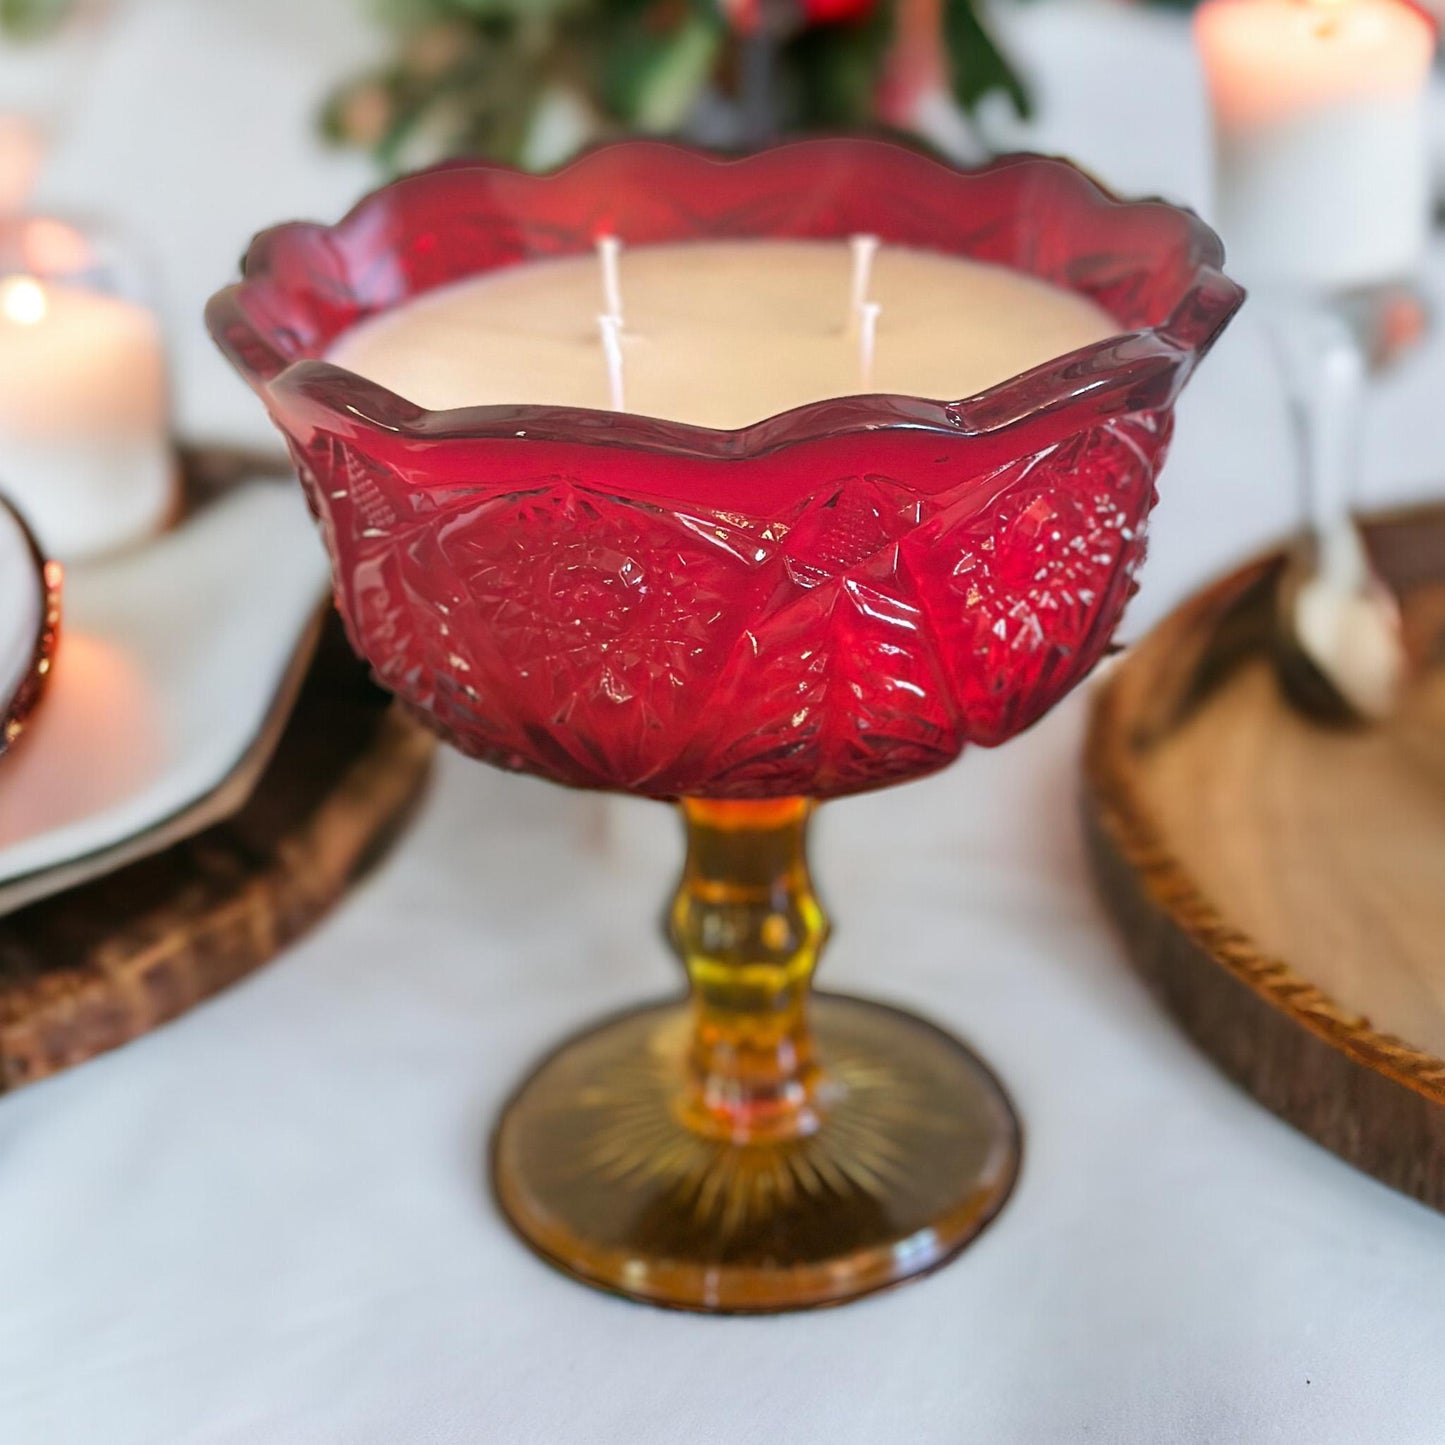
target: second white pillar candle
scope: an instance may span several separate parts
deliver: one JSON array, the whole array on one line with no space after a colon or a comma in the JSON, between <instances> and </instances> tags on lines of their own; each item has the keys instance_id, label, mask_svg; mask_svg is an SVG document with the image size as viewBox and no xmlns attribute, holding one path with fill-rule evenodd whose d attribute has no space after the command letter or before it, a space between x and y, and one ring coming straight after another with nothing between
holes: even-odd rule
<instances>
[{"instance_id":1,"label":"second white pillar candle","mask_svg":"<svg viewBox=\"0 0 1445 1445\"><path fill-rule=\"evenodd\" d=\"M1425 249L1430 216L1425 87L1436 38L1430 21L1403 0L1206 0L1196 14L1196 32L1212 99L1216 153L1216 223L1244 280L1338 289L1399 278L1413 269Z\"/></svg>"}]
</instances>

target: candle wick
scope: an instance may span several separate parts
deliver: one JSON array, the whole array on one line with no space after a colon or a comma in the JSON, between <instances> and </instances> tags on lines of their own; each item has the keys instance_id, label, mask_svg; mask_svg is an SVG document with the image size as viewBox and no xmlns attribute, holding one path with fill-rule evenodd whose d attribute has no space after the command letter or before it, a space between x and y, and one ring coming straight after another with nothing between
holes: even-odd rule
<instances>
[{"instance_id":1,"label":"candle wick","mask_svg":"<svg viewBox=\"0 0 1445 1445\"><path fill-rule=\"evenodd\" d=\"M596 247L602 273L603 295L607 314L615 318L621 327L623 319L623 308L620 278L620 258L622 243L615 235L605 235L597 239Z\"/></svg>"},{"instance_id":2,"label":"candle wick","mask_svg":"<svg viewBox=\"0 0 1445 1445\"><path fill-rule=\"evenodd\" d=\"M882 307L878 303L864 302L859 311L860 372L863 389L868 392L873 386L876 346L877 326Z\"/></svg>"},{"instance_id":3,"label":"candle wick","mask_svg":"<svg viewBox=\"0 0 1445 1445\"><path fill-rule=\"evenodd\" d=\"M620 316L614 314L598 315L597 321L607 366L611 410L625 411L625 401L622 346L621 341L622 322Z\"/></svg>"},{"instance_id":4,"label":"candle wick","mask_svg":"<svg viewBox=\"0 0 1445 1445\"><path fill-rule=\"evenodd\" d=\"M873 266L881 244L879 236L868 234L859 234L851 237L852 269L849 316L847 328L850 333L856 331L861 321L864 308L868 304L871 291Z\"/></svg>"}]
</instances>

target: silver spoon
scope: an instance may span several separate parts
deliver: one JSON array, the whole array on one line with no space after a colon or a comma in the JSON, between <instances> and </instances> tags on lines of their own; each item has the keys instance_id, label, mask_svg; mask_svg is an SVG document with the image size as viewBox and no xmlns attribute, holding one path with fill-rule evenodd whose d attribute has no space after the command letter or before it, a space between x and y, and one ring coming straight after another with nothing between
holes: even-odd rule
<instances>
[{"instance_id":1,"label":"silver spoon","mask_svg":"<svg viewBox=\"0 0 1445 1445\"><path fill-rule=\"evenodd\" d=\"M1383 328L1372 335L1361 323L1381 316L1380 308L1360 302L1353 314L1349 305L1282 314L1274 332L1288 382L1298 438L1306 529L1292 551L1277 592L1273 645L1280 681L1291 704L1316 721L1347 725L1380 721L1393 713L1408 670L1399 607L1394 595L1375 570L1350 509L1359 472L1360 428L1371 355L1393 361Z\"/></svg>"}]
</instances>

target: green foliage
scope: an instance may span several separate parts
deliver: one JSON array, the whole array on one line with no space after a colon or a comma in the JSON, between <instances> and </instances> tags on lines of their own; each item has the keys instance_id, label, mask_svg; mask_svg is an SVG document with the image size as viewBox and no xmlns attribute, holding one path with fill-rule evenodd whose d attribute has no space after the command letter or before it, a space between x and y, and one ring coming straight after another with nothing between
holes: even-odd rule
<instances>
[{"instance_id":1,"label":"green foliage","mask_svg":"<svg viewBox=\"0 0 1445 1445\"><path fill-rule=\"evenodd\" d=\"M59 26L72 6L74 0L0 0L0 32L13 39L27 41L43 39Z\"/></svg>"},{"instance_id":2,"label":"green foliage","mask_svg":"<svg viewBox=\"0 0 1445 1445\"><path fill-rule=\"evenodd\" d=\"M987 95L995 91L1006 94L1020 118L1027 118L1031 110L1029 97L1022 81L1006 59L970 0L946 0L944 18L945 41L954 61L953 85L956 98L965 110L971 110Z\"/></svg>"},{"instance_id":3,"label":"green foliage","mask_svg":"<svg viewBox=\"0 0 1445 1445\"><path fill-rule=\"evenodd\" d=\"M713 109L739 104L741 38L732 27L724 0L368 0L399 38L395 60L346 84L329 102L322 120L326 133L339 142L367 146L390 169L405 169L453 154L479 154L516 163L532 155L531 138L562 90L586 131L575 142L630 130L658 134L684 132L705 98ZM768 0L777 91L771 111L782 129L851 128L876 124L875 106L889 55L898 0L879 0L860 20L809 25L804 0ZM989 92L1002 89L1023 112L1027 93L973 9L978 0L946 0L943 42L952 53L956 95L967 109Z\"/></svg>"},{"instance_id":4,"label":"green foliage","mask_svg":"<svg viewBox=\"0 0 1445 1445\"><path fill-rule=\"evenodd\" d=\"M603 106L631 126L651 134L677 131L684 123L714 71L728 35L718 15L694 12L683 15L680 22L666 27L658 24L643 6L633 6L634 13L612 19L614 33L610 41L597 45L602 67L599 79Z\"/></svg>"},{"instance_id":5,"label":"green foliage","mask_svg":"<svg viewBox=\"0 0 1445 1445\"><path fill-rule=\"evenodd\" d=\"M795 78L797 116L805 123L829 130L860 125L872 115L891 28L891 6L880 3L866 20L854 25L816 26L804 30L788 45L789 70Z\"/></svg>"}]
</instances>

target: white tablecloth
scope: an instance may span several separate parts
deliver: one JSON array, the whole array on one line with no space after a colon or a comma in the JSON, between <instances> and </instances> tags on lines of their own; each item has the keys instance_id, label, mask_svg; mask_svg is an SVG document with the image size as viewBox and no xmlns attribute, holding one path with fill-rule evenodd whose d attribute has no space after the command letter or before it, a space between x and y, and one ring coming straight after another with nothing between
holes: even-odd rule
<instances>
[{"instance_id":1,"label":"white tablecloth","mask_svg":"<svg viewBox=\"0 0 1445 1445\"><path fill-rule=\"evenodd\" d=\"M1078 695L1022 740L921 784L832 807L820 819L817 870L838 918L827 983L900 1000L979 1043L1010 1086L1028 1131L1025 1173L1007 1212L959 1261L929 1280L842 1311L757 1321L678 1317L589 1293L539 1264L505 1231L483 1185L482 1140L507 1090L538 1052L589 1017L677 984L652 924L677 860L673 823L661 808L594 801L447 757L417 830L343 910L277 964L156 1035L0 1102L0 1439L8 1445L448 1445L477 1442L833 1442L837 1445L1084 1442L1361 1442L1438 1445L1445 1432L1445 1221L1350 1169L1252 1104L1192 1049L1132 976L1088 886L1074 818L1083 698ZM137 0L125 14L46 187L49 199L122 216L155 252L174 348L181 419L195 435L264 438L258 408L203 339L199 310L257 227L292 214L336 215L365 184L365 162L322 154L307 130L317 94L373 45L344 0ZM1119 186L1199 199L1204 171L1202 106L1185 32L1173 17L1048 3L1008 16L1007 29L1035 72L1044 104L1034 143L1078 155ZM1285 526L1292 513L1278 400L1247 316L1204 368L1183 408L1145 587L1125 627L1132 635L1208 573ZM1380 390L1372 422L1370 498L1420 494L1445 475L1444 340Z\"/></svg>"}]
</instances>

